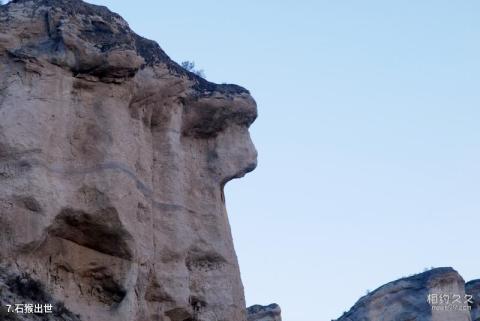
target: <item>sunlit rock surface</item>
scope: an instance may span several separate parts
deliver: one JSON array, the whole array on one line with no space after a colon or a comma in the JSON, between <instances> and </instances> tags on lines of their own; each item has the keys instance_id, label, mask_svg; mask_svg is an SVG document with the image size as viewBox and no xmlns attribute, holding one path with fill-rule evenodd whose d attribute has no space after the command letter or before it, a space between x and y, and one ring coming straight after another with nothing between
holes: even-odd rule
<instances>
[{"instance_id":1,"label":"sunlit rock surface","mask_svg":"<svg viewBox=\"0 0 480 321\"><path fill-rule=\"evenodd\" d=\"M175 321L199 320L242 321L247 320L243 289L227 216L223 188L229 180L242 176L256 167L256 153L247 129L257 116L255 103L248 91L239 86L212 84L184 70L171 60L156 43L136 35L122 18L105 8L88 4L78 0L17 0L0 7L0 260L6 282L0 282L2 304L23 296L7 278L33 280L46 296L38 300L55 300L65 305L65 315L48 316L51 320L130 321L158 320Z\"/></svg>"}]
</instances>

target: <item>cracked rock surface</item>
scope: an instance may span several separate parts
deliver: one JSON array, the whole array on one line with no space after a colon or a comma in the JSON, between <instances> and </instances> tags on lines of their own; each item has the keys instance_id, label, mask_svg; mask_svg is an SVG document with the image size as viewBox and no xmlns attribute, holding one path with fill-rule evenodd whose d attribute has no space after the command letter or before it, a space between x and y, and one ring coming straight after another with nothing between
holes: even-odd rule
<instances>
[{"instance_id":1,"label":"cracked rock surface","mask_svg":"<svg viewBox=\"0 0 480 321\"><path fill-rule=\"evenodd\" d=\"M243 321L247 319L243 289L225 207L224 186L230 180L241 177L256 167L256 152L247 130L257 116L256 105L248 91L236 85L216 85L184 70L169 58L156 43L136 35L121 17L105 8L74 0L15 0L0 7L0 260L3 273L0 277L0 296L3 305L14 299L23 300L19 288L4 280L19 277L36 282L45 294L66 311L51 320L114 321L186 321L190 320Z\"/></svg>"}]
</instances>

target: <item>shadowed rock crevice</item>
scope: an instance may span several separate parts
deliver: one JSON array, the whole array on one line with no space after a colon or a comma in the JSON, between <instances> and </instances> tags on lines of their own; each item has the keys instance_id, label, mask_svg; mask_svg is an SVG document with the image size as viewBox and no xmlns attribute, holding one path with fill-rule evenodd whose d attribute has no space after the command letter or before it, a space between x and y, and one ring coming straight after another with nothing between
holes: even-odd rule
<instances>
[{"instance_id":1,"label":"shadowed rock crevice","mask_svg":"<svg viewBox=\"0 0 480 321\"><path fill-rule=\"evenodd\" d=\"M196 320L195 320L192 312L184 308L175 308L166 312L166 316L168 316L169 317L171 321L198 321Z\"/></svg>"},{"instance_id":2,"label":"shadowed rock crevice","mask_svg":"<svg viewBox=\"0 0 480 321\"><path fill-rule=\"evenodd\" d=\"M43 212L41 204L36 199L35 197L31 196L20 196L22 197L17 197L17 202L18 200L19 205L23 207L31 212L37 213L41 213Z\"/></svg>"},{"instance_id":3,"label":"shadowed rock crevice","mask_svg":"<svg viewBox=\"0 0 480 321\"><path fill-rule=\"evenodd\" d=\"M118 304L122 301L126 294L126 290L115 280L111 273L107 268L103 267L98 267L100 268L95 268L83 273L84 285L88 285L90 294L93 298L94 297L100 302L110 306L114 304Z\"/></svg>"},{"instance_id":4,"label":"shadowed rock crevice","mask_svg":"<svg viewBox=\"0 0 480 321\"><path fill-rule=\"evenodd\" d=\"M63 209L57 216L49 231L51 235L65 239L94 250L103 253L128 260L131 260L133 255L129 244L131 241L131 235L124 228L118 217L116 209L112 207L100 210L92 214L79 210L68 208Z\"/></svg>"},{"instance_id":5,"label":"shadowed rock crevice","mask_svg":"<svg viewBox=\"0 0 480 321\"><path fill-rule=\"evenodd\" d=\"M49 299L49 297L46 293L45 289L41 283L31 278L26 274L18 275L14 277L9 278L6 283L10 291L11 291L26 299L30 300L34 302L43 302Z\"/></svg>"},{"instance_id":6,"label":"shadowed rock crevice","mask_svg":"<svg viewBox=\"0 0 480 321\"><path fill-rule=\"evenodd\" d=\"M207 272L209 271L222 269L227 263L224 257L216 253L212 252L204 252L196 250L194 251L190 251L186 259L185 263L187 267L190 271L202 271Z\"/></svg>"},{"instance_id":7,"label":"shadowed rock crevice","mask_svg":"<svg viewBox=\"0 0 480 321\"><path fill-rule=\"evenodd\" d=\"M40 281L33 279L28 273L19 274L13 273L9 273L4 267L0 267L0 320L5 321L21 321L25 320L38 321L81 321L81 318L67 309L61 301L54 300ZM7 305L21 304L26 302L41 304L52 304L52 314L34 315L18 315L7 312Z\"/></svg>"},{"instance_id":8,"label":"shadowed rock crevice","mask_svg":"<svg viewBox=\"0 0 480 321\"><path fill-rule=\"evenodd\" d=\"M257 117L257 112L255 108L251 108L251 104L248 103L248 99L244 101L218 97L202 98L195 101L186 101L184 107L183 135L203 139L214 138L228 127L235 125L243 127L248 127L254 122Z\"/></svg>"},{"instance_id":9,"label":"shadowed rock crevice","mask_svg":"<svg viewBox=\"0 0 480 321\"><path fill-rule=\"evenodd\" d=\"M128 293L128 273L133 269L133 263L124 259L101 253L65 239L50 236L37 252L38 257L30 258L46 267L46 284L50 292L57 297L75 298L74 308L77 304L84 306L100 307L104 310L118 308Z\"/></svg>"}]
</instances>

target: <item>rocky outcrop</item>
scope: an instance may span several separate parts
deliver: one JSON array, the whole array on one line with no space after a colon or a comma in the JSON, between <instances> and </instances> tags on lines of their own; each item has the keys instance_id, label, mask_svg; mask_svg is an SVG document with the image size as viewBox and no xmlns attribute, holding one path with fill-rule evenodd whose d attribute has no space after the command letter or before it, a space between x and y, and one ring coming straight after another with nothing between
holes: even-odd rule
<instances>
[{"instance_id":1,"label":"rocky outcrop","mask_svg":"<svg viewBox=\"0 0 480 321\"><path fill-rule=\"evenodd\" d=\"M480 321L480 280L474 280L469 282L465 285L466 291L467 294L472 296L472 300L473 302L471 305L471 317L472 321Z\"/></svg>"},{"instance_id":2,"label":"rocky outcrop","mask_svg":"<svg viewBox=\"0 0 480 321\"><path fill-rule=\"evenodd\" d=\"M264 306L256 305L252 306L247 309L248 321L281 321L281 311L280 307L276 304L272 304L268 306Z\"/></svg>"},{"instance_id":3,"label":"rocky outcrop","mask_svg":"<svg viewBox=\"0 0 480 321\"><path fill-rule=\"evenodd\" d=\"M471 321L469 309L472 298L465 293L465 283L462 277L452 268L437 268L429 271L389 283L368 294L360 299L349 312L345 312L337 321L395 321L399 320L404 321L410 320L421 321ZM471 291L475 288L472 284ZM469 289L467 286L467 294Z\"/></svg>"},{"instance_id":4,"label":"rocky outcrop","mask_svg":"<svg viewBox=\"0 0 480 321\"><path fill-rule=\"evenodd\" d=\"M186 321L191 320L242 321L247 320L243 289L227 216L223 188L228 181L242 176L256 167L256 153L247 129L257 116L255 103L248 91L239 86L213 84L183 69L169 58L156 43L136 35L121 17L105 8L74 0L15 0L0 8L0 263L5 275L19 276L36 284L56 302L61 301L70 318L95 321L142 320ZM3 304L23 296L15 283L3 282L0 295Z\"/></svg>"}]
</instances>

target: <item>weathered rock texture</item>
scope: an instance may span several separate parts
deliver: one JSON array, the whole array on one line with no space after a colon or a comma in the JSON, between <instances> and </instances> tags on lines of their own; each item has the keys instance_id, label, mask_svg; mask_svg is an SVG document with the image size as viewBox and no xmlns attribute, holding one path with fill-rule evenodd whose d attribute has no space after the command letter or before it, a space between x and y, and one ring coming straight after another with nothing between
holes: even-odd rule
<instances>
[{"instance_id":1,"label":"weathered rock texture","mask_svg":"<svg viewBox=\"0 0 480 321\"><path fill-rule=\"evenodd\" d=\"M272 304L268 306L264 306L256 305L252 306L247 309L248 321L282 321L281 316L281 311L280 307L276 304Z\"/></svg>"},{"instance_id":2,"label":"weathered rock texture","mask_svg":"<svg viewBox=\"0 0 480 321\"><path fill-rule=\"evenodd\" d=\"M473 302L471 305L472 310L471 311L471 315L472 321L480 321L480 280L475 280L467 283L465 287L466 288L466 292L467 294L472 296Z\"/></svg>"},{"instance_id":3,"label":"weathered rock texture","mask_svg":"<svg viewBox=\"0 0 480 321\"><path fill-rule=\"evenodd\" d=\"M56 318L98 321L145 320L183 321L192 320L246 321L244 294L224 202L223 187L231 179L240 177L256 167L256 153L247 129L257 116L255 103L247 90L235 85L216 85L187 72L169 59L156 43L137 36L122 18L103 7L87 4L79 0L16 0L0 8L0 257L2 270L12 278L20 277L38 283L43 292L64 303L69 316ZM2 303L10 298L23 297L14 283L0 282Z\"/></svg>"},{"instance_id":4,"label":"weathered rock texture","mask_svg":"<svg viewBox=\"0 0 480 321\"><path fill-rule=\"evenodd\" d=\"M66 308L61 301L55 300L45 289L43 285L39 282L30 278L27 274L17 275L11 273L0 267L0 320L5 321L43 321L47 320L64 321L80 321L79 316L75 315ZM36 302L48 303L56 306L51 314L34 314L26 313L22 314L9 312L8 310L14 309L16 303L33 303Z\"/></svg>"},{"instance_id":5,"label":"weathered rock texture","mask_svg":"<svg viewBox=\"0 0 480 321\"><path fill-rule=\"evenodd\" d=\"M465 283L462 277L452 268L437 268L429 271L389 283L368 294L360 299L350 311L346 312L337 321L434 321L470 321L469 303L465 291Z\"/></svg>"}]
</instances>

